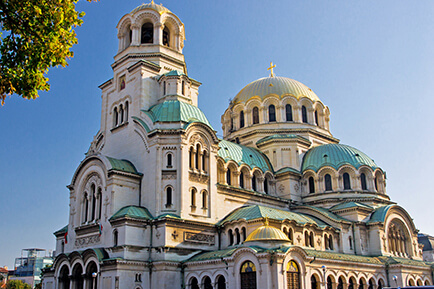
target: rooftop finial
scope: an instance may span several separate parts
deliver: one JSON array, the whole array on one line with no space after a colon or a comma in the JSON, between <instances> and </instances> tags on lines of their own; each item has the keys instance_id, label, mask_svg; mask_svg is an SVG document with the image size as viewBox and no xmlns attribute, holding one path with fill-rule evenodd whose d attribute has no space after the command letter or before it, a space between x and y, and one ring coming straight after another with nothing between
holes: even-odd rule
<instances>
[{"instance_id":1,"label":"rooftop finial","mask_svg":"<svg viewBox=\"0 0 434 289\"><path fill-rule=\"evenodd\" d=\"M270 67L266 70L270 70L271 73L271 77L275 77L273 70L273 68L274 68L277 66L272 64L274 63L270 62Z\"/></svg>"},{"instance_id":2,"label":"rooftop finial","mask_svg":"<svg viewBox=\"0 0 434 289\"><path fill-rule=\"evenodd\" d=\"M151 0L151 4L154 4L154 0Z\"/></svg>"},{"instance_id":3,"label":"rooftop finial","mask_svg":"<svg viewBox=\"0 0 434 289\"><path fill-rule=\"evenodd\" d=\"M268 216L267 215L264 219L264 226L269 226Z\"/></svg>"}]
</instances>

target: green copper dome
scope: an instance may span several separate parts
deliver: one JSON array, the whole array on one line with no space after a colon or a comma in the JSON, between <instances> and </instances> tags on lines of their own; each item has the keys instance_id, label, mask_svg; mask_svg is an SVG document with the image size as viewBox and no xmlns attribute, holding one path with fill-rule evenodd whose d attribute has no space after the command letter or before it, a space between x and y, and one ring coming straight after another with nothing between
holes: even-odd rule
<instances>
[{"instance_id":1,"label":"green copper dome","mask_svg":"<svg viewBox=\"0 0 434 289\"><path fill-rule=\"evenodd\" d=\"M302 172L310 169L316 172L322 167L329 166L338 169L344 165L351 165L357 169L361 166L366 165L374 169L378 167L372 159L365 154L359 150L350 146L341 144L327 144L312 148L306 153L303 159Z\"/></svg>"},{"instance_id":2,"label":"green copper dome","mask_svg":"<svg viewBox=\"0 0 434 289\"><path fill-rule=\"evenodd\" d=\"M170 10L169 10L162 5L156 4L152 1L151 3L143 4L135 8L131 13L134 13L138 11L147 9L151 9L157 12L161 15L166 12L170 12Z\"/></svg>"},{"instance_id":3,"label":"green copper dome","mask_svg":"<svg viewBox=\"0 0 434 289\"><path fill-rule=\"evenodd\" d=\"M271 94L276 95L279 97L282 97L286 95L292 95L298 99L302 97L306 97L312 100L313 102L320 101L316 94L307 86L295 80L289 78L283 77L265 77L257 80L251 83L246 86L237 94L233 100L233 104L241 103L245 103L253 97L258 97L262 99Z\"/></svg>"},{"instance_id":4,"label":"green copper dome","mask_svg":"<svg viewBox=\"0 0 434 289\"><path fill-rule=\"evenodd\" d=\"M239 165L246 164L252 169L256 167L260 169L264 172L269 171L273 171L272 167L267 157L262 153L256 149L245 146L224 140L219 141L219 148L218 155L221 157L227 162L230 160L235 161Z\"/></svg>"}]
</instances>

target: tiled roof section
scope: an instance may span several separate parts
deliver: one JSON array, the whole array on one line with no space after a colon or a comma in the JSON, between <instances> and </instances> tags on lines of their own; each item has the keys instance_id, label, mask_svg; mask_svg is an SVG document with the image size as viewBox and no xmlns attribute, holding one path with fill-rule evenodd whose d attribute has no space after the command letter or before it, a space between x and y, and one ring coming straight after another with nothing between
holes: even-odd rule
<instances>
[{"instance_id":1,"label":"tiled roof section","mask_svg":"<svg viewBox=\"0 0 434 289\"><path fill-rule=\"evenodd\" d=\"M109 218L110 221L122 218L128 218L142 220L152 220L153 218L152 216L147 209L148 208L137 206L126 206L117 211L113 216Z\"/></svg>"},{"instance_id":2,"label":"tiled roof section","mask_svg":"<svg viewBox=\"0 0 434 289\"><path fill-rule=\"evenodd\" d=\"M301 174L300 171L297 170L293 168L287 167L283 167L285 168L282 168L275 172L275 175L281 174L287 172L292 172L297 174Z\"/></svg>"},{"instance_id":3,"label":"tiled roof section","mask_svg":"<svg viewBox=\"0 0 434 289\"><path fill-rule=\"evenodd\" d=\"M55 235L62 234L66 234L64 233L68 232L68 225L67 225L62 228L58 230L53 233Z\"/></svg>"},{"instance_id":4,"label":"tiled roof section","mask_svg":"<svg viewBox=\"0 0 434 289\"><path fill-rule=\"evenodd\" d=\"M151 3L143 4L135 8L131 13L133 14L138 11L147 9L151 9L157 12L161 15L166 12L171 12L167 8L162 5L156 4L152 2Z\"/></svg>"},{"instance_id":5,"label":"tiled roof section","mask_svg":"<svg viewBox=\"0 0 434 289\"><path fill-rule=\"evenodd\" d=\"M378 259L377 257L373 257L356 255L347 254L335 253L331 252L307 249L304 249L306 253L310 256L318 258L333 260L336 260L350 262L363 263L374 264L383 265L383 262Z\"/></svg>"},{"instance_id":6,"label":"tiled roof section","mask_svg":"<svg viewBox=\"0 0 434 289\"><path fill-rule=\"evenodd\" d=\"M312 100L313 102L320 101L318 97L310 88L303 84L295 80L289 78L276 76L278 77L267 77L256 80L247 85L237 94L233 100L233 104L241 103L245 103L254 96L259 97L262 99L271 94L281 97L289 94L294 96L298 99L302 97L306 97Z\"/></svg>"},{"instance_id":7,"label":"tiled roof section","mask_svg":"<svg viewBox=\"0 0 434 289\"><path fill-rule=\"evenodd\" d=\"M334 206L330 209L331 211L338 210L353 208L362 208L366 209L373 210L374 208L368 205L363 204L358 202L345 202Z\"/></svg>"},{"instance_id":8,"label":"tiled roof section","mask_svg":"<svg viewBox=\"0 0 434 289\"><path fill-rule=\"evenodd\" d=\"M434 265L434 263L433 262L429 262L417 260L409 259L405 258L393 257L384 256L381 256L377 257L377 259L384 263L393 264L398 264L416 266L426 266L426 267Z\"/></svg>"},{"instance_id":9,"label":"tiled roof section","mask_svg":"<svg viewBox=\"0 0 434 289\"><path fill-rule=\"evenodd\" d=\"M133 116L132 118L138 122L140 123L140 124L146 131L147 132L149 133L151 131L147 124L141 119L137 117Z\"/></svg>"},{"instance_id":10,"label":"tiled roof section","mask_svg":"<svg viewBox=\"0 0 434 289\"><path fill-rule=\"evenodd\" d=\"M307 139L303 137L297 135L291 134L273 134L275 135L268 136L261 139L256 142L256 145L258 145L267 141L277 139L299 139L310 144L311 142Z\"/></svg>"},{"instance_id":11,"label":"tiled roof section","mask_svg":"<svg viewBox=\"0 0 434 289\"><path fill-rule=\"evenodd\" d=\"M336 214L331 212L327 209L319 207L306 205L305 205L297 207L297 208L301 208L306 207L312 210L316 211L325 216L337 222L345 221L348 222L350 221Z\"/></svg>"},{"instance_id":12,"label":"tiled roof section","mask_svg":"<svg viewBox=\"0 0 434 289\"><path fill-rule=\"evenodd\" d=\"M141 175L141 174L137 172L136 168L134 166L130 161L126 160L121 160L110 157L107 157L112 167L111 170L113 170L125 172L134 174Z\"/></svg>"},{"instance_id":13,"label":"tiled roof section","mask_svg":"<svg viewBox=\"0 0 434 289\"><path fill-rule=\"evenodd\" d=\"M394 206L393 204L391 205L383 206L375 209L375 210L372 214L370 220L366 223L374 223L379 222L383 223L385 220L386 215L389 210L390 209Z\"/></svg>"},{"instance_id":14,"label":"tiled roof section","mask_svg":"<svg viewBox=\"0 0 434 289\"><path fill-rule=\"evenodd\" d=\"M181 219L181 217L175 214L167 213L163 214L162 214L156 217L155 219L171 218L174 219Z\"/></svg>"},{"instance_id":15,"label":"tiled roof section","mask_svg":"<svg viewBox=\"0 0 434 289\"><path fill-rule=\"evenodd\" d=\"M377 166L374 161L365 154L359 150L350 146L341 144L327 144L323 145L317 146L309 150L305 155L303 159L302 170L303 171L310 169L316 172L321 168L325 166L329 166L338 169L344 165L350 165L358 169L361 165L366 165L370 167L374 170L378 167Z\"/></svg>"},{"instance_id":16,"label":"tiled roof section","mask_svg":"<svg viewBox=\"0 0 434 289\"><path fill-rule=\"evenodd\" d=\"M200 253L187 260L187 262L200 261L208 260L225 258L226 257L230 257L236 250L240 248L241 247L236 247L232 248L227 249ZM254 246L250 246L247 248L250 248L256 252L256 253L264 251L264 249Z\"/></svg>"},{"instance_id":17,"label":"tiled roof section","mask_svg":"<svg viewBox=\"0 0 434 289\"><path fill-rule=\"evenodd\" d=\"M264 172L267 171L273 171L272 167L267 157L262 153L259 150L249 147L238 144L224 140L220 140L219 144L219 148L218 155L226 161L233 160L239 165L245 164L252 168L258 167L260 169Z\"/></svg>"},{"instance_id":18,"label":"tiled roof section","mask_svg":"<svg viewBox=\"0 0 434 289\"><path fill-rule=\"evenodd\" d=\"M284 220L292 220L300 224L304 224L308 223L317 225L321 227L329 226L316 218L299 213L292 212L273 208L263 206L255 205L252 206L245 206L234 210L218 223L218 225L222 225L228 222L244 219L246 221L268 217L270 219L283 221Z\"/></svg>"},{"instance_id":19,"label":"tiled roof section","mask_svg":"<svg viewBox=\"0 0 434 289\"><path fill-rule=\"evenodd\" d=\"M149 116L154 123L159 122L179 122L181 121L187 123L194 121L198 121L208 125L211 129L212 127L203 112L196 106L177 100L167 100L162 103L153 106L147 111L142 111Z\"/></svg>"}]
</instances>

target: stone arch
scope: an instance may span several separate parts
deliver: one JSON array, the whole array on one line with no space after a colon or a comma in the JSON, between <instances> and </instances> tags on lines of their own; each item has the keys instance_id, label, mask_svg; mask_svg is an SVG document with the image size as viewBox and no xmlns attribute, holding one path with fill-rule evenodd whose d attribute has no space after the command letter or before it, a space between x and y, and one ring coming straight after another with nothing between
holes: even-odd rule
<instances>
[{"instance_id":1,"label":"stone arch","mask_svg":"<svg viewBox=\"0 0 434 289\"><path fill-rule=\"evenodd\" d=\"M364 173L366 178L366 183L368 192L369 191L373 191L375 190L374 183L374 174L373 169L368 166L364 165L358 168L358 178L360 185L360 187L362 187L361 182L362 182L361 177L362 173Z\"/></svg>"},{"instance_id":2,"label":"stone arch","mask_svg":"<svg viewBox=\"0 0 434 289\"><path fill-rule=\"evenodd\" d=\"M353 189L357 188L357 177L355 168L349 165L344 165L340 167L338 171L339 177L339 188L340 190L344 190L344 175L346 172L349 176L350 184L350 190L355 190Z\"/></svg>"},{"instance_id":3,"label":"stone arch","mask_svg":"<svg viewBox=\"0 0 434 289\"><path fill-rule=\"evenodd\" d=\"M335 168L329 166L325 166L325 167L320 168L317 173L318 177L318 184L319 182L318 188L319 192L324 192L328 190L326 190L325 177L328 173L329 174L331 178L332 191L334 191L338 190L339 186L339 175Z\"/></svg>"},{"instance_id":4,"label":"stone arch","mask_svg":"<svg viewBox=\"0 0 434 289\"><path fill-rule=\"evenodd\" d=\"M306 170L303 174L303 182L302 180L303 188L303 192L305 196L310 194L317 193L318 191L318 177L317 173L312 170ZM313 192L311 189L311 181L309 180L312 176L313 180L314 187L313 185Z\"/></svg>"},{"instance_id":5,"label":"stone arch","mask_svg":"<svg viewBox=\"0 0 434 289\"><path fill-rule=\"evenodd\" d=\"M386 186L385 178L384 173L381 169L377 168L374 172L374 187L377 192L381 194L385 194L386 192L385 188Z\"/></svg>"}]
</instances>

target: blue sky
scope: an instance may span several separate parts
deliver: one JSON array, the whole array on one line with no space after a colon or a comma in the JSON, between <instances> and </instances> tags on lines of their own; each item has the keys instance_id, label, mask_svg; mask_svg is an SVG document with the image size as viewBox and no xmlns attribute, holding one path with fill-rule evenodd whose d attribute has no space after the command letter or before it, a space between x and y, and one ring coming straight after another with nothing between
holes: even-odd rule
<instances>
[{"instance_id":1,"label":"blue sky","mask_svg":"<svg viewBox=\"0 0 434 289\"><path fill-rule=\"evenodd\" d=\"M189 76L202 82L199 97L199 107L204 111L214 128L221 134L220 118L231 99L248 83L268 75L267 68L271 60L276 64L275 75L293 78L309 86L331 110L331 132L344 143L358 148L375 160L387 173L387 192L392 199L407 209L420 230L434 235L434 223L431 219L431 210L434 199L431 168L434 161L432 150L434 139L433 129L434 89L434 1L268 1L250 0L228 1L164 1L163 5L179 16L185 25L187 39L184 50ZM49 74L51 90L40 94L40 99L29 101L14 97L6 99L6 105L0 108L0 121L2 125L0 160L0 266L11 266L22 248L36 247L54 249L54 231L68 223L69 197L67 186L99 127L101 106L99 85L112 77L111 63L118 47L116 26L121 17L143 2L130 0L102 0L97 3L88 3L82 0L77 6L78 10L86 12L83 26L77 29L79 44L72 48L75 54L68 67L51 69Z\"/></svg>"}]
</instances>

